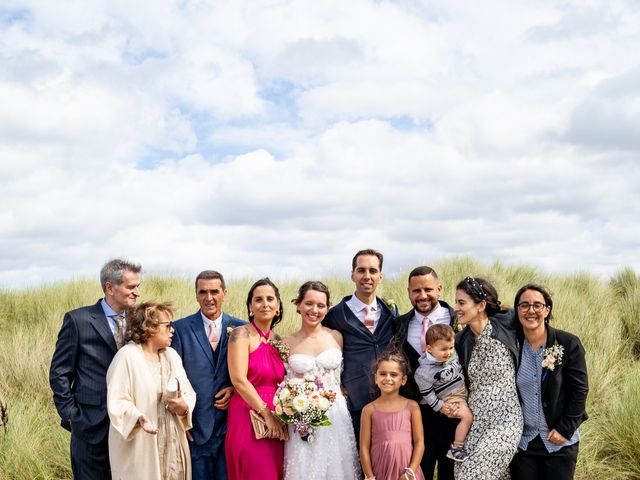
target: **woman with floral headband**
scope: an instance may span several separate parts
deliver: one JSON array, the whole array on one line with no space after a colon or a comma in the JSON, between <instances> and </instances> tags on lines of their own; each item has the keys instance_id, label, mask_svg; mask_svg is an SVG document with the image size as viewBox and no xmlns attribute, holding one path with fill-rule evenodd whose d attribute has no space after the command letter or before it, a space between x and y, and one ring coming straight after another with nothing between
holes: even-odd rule
<instances>
[{"instance_id":1,"label":"woman with floral headband","mask_svg":"<svg viewBox=\"0 0 640 480\"><path fill-rule=\"evenodd\" d=\"M524 429L517 453L511 464L511 472L513 480L541 480L551 478L562 480L572 479L575 471L580 437L578 427L587 417L585 406L588 389L588 383L584 349L578 337L548 325L552 317L553 302L551 296L543 286L528 283L517 291L514 303L519 321L520 353L520 364L517 374L517 384L524 416Z\"/></svg>"},{"instance_id":2,"label":"woman with floral headband","mask_svg":"<svg viewBox=\"0 0 640 480\"><path fill-rule=\"evenodd\" d=\"M468 404L474 416L474 421L465 443L465 448L468 458L454 466L454 475L457 480L500 480L509 478L509 464L515 453L521 436L523 420L516 388L515 373L517 369L518 352L512 311L502 310L495 288L487 281L481 278L467 277L457 285L454 309L460 325L466 327L456 335L456 348L465 377L469 394ZM451 408L448 415L452 417L457 413Z\"/></svg>"}]
</instances>

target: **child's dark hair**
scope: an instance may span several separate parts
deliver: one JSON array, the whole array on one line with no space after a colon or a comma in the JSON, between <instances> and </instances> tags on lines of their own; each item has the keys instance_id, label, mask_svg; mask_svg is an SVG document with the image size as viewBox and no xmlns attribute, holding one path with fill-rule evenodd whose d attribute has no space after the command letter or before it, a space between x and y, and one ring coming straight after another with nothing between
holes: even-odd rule
<instances>
[{"instance_id":1,"label":"child's dark hair","mask_svg":"<svg viewBox=\"0 0 640 480\"><path fill-rule=\"evenodd\" d=\"M425 341L426 345L433 346L437 340L453 340L455 337L455 333L451 326L447 324L435 324L429 327L425 335Z\"/></svg>"},{"instance_id":2,"label":"child's dark hair","mask_svg":"<svg viewBox=\"0 0 640 480\"><path fill-rule=\"evenodd\" d=\"M376 360L373 366L373 376L374 380L372 383L372 398L377 398L382 395L379 388L375 383L375 376L381 363L385 361L394 362L398 364L403 375L407 377L410 375L410 368L409 363L403 353L395 349L388 349L381 354Z\"/></svg>"}]
</instances>

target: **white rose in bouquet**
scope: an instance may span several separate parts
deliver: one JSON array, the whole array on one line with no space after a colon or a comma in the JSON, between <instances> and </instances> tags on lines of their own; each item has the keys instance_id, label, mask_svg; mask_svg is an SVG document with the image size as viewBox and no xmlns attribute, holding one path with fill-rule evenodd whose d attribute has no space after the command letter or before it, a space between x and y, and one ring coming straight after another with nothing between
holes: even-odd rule
<instances>
[{"instance_id":1,"label":"white rose in bouquet","mask_svg":"<svg viewBox=\"0 0 640 480\"><path fill-rule=\"evenodd\" d=\"M305 397L299 396L298 396L294 398L292 403L295 410L302 413L307 411L308 405L308 401Z\"/></svg>"}]
</instances>

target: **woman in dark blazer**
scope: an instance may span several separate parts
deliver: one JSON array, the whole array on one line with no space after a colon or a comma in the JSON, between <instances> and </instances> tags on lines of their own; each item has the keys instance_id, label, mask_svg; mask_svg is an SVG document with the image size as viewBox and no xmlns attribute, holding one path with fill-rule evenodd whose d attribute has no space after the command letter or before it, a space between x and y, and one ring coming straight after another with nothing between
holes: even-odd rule
<instances>
[{"instance_id":1,"label":"woman in dark blazer","mask_svg":"<svg viewBox=\"0 0 640 480\"><path fill-rule=\"evenodd\" d=\"M553 328L548 324L552 317L553 302L551 296L543 286L528 283L517 291L514 303L519 321L520 341L520 360L517 375L517 385L524 416L524 428L518 451L511 464L511 473L513 480L572 479L575 471L580 437L578 427L587 417L585 406L588 390L588 383L584 349L578 337L567 332Z\"/></svg>"}]
</instances>

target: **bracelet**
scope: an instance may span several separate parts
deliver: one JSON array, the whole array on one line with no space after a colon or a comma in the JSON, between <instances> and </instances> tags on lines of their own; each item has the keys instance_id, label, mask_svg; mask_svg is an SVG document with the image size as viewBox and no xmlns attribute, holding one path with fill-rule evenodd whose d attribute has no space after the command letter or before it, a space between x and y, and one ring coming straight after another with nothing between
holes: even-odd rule
<instances>
[{"instance_id":1,"label":"bracelet","mask_svg":"<svg viewBox=\"0 0 640 480\"><path fill-rule=\"evenodd\" d=\"M186 411L185 409L184 413L183 413L178 416L184 416L188 415L189 411L189 406L187 406Z\"/></svg>"},{"instance_id":2,"label":"bracelet","mask_svg":"<svg viewBox=\"0 0 640 480\"><path fill-rule=\"evenodd\" d=\"M414 479L416 478L415 473L411 467L405 467L404 470L405 475L409 475L411 479L412 478Z\"/></svg>"},{"instance_id":3,"label":"bracelet","mask_svg":"<svg viewBox=\"0 0 640 480\"><path fill-rule=\"evenodd\" d=\"M261 413L263 410L268 409L268 405L265 403L264 402L261 408L257 410L257 414L258 413L262 414Z\"/></svg>"}]
</instances>

